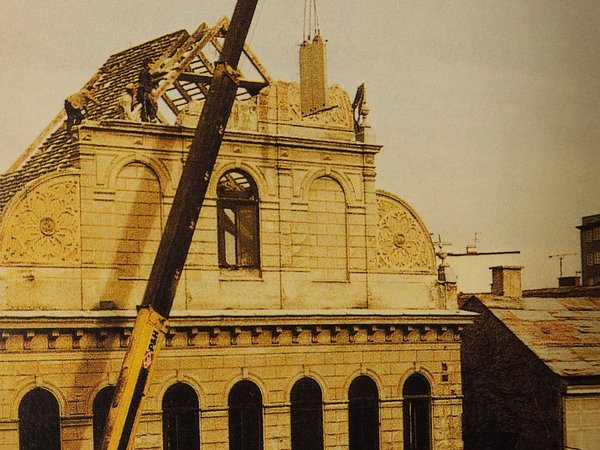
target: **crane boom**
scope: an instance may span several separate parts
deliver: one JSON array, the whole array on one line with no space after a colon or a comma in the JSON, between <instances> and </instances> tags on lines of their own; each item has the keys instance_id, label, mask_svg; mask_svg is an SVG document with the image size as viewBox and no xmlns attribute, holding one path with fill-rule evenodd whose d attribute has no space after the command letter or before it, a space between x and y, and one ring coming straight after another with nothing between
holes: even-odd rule
<instances>
[{"instance_id":1,"label":"crane boom","mask_svg":"<svg viewBox=\"0 0 600 450\"><path fill-rule=\"evenodd\" d=\"M121 370L105 428L102 443L102 450L127 450L133 448L133 439L141 411L142 401L148 385L148 379L155 365L156 358L169 326L168 320L178 283L186 260L197 222L220 147L239 83L239 74L237 67L258 0L238 0L228 28L220 58L215 67L214 74L179 183L148 281L143 300L138 312L131 339Z\"/></svg>"}]
</instances>

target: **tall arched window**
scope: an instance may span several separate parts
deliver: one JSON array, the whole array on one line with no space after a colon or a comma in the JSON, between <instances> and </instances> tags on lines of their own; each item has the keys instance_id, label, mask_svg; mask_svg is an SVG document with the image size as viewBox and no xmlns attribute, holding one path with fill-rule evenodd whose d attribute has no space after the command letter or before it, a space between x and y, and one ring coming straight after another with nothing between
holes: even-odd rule
<instances>
[{"instance_id":1,"label":"tall arched window","mask_svg":"<svg viewBox=\"0 0 600 450\"><path fill-rule=\"evenodd\" d=\"M199 403L197 395L193 388L184 383L176 383L167 389L163 398L162 404L163 416L163 450L196 450L200 448L199 429Z\"/></svg>"},{"instance_id":2,"label":"tall arched window","mask_svg":"<svg viewBox=\"0 0 600 450\"><path fill-rule=\"evenodd\" d=\"M235 269L244 268L260 268L259 249L258 191L254 180L244 172L237 170L231 170L222 175L217 186L217 194L218 198L217 207L219 266L223 268Z\"/></svg>"},{"instance_id":3,"label":"tall arched window","mask_svg":"<svg viewBox=\"0 0 600 450\"><path fill-rule=\"evenodd\" d=\"M115 386L106 386L99 391L94 399L92 408L93 416L93 430L94 450L101 450L102 439L104 428L106 423L112 400L115 390Z\"/></svg>"},{"instance_id":4,"label":"tall arched window","mask_svg":"<svg viewBox=\"0 0 600 450\"><path fill-rule=\"evenodd\" d=\"M312 184L309 191L308 213L309 231L309 242L310 266L312 277L316 280L348 281L348 241L346 196L342 187L334 178L325 176L316 179Z\"/></svg>"},{"instance_id":5,"label":"tall arched window","mask_svg":"<svg viewBox=\"0 0 600 450\"><path fill-rule=\"evenodd\" d=\"M403 398L404 449L409 450L430 450L431 446L431 422L430 418L431 404L431 388L427 379L422 374L412 374L406 381L403 387Z\"/></svg>"},{"instance_id":6,"label":"tall arched window","mask_svg":"<svg viewBox=\"0 0 600 450\"><path fill-rule=\"evenodd\" d=\"M259 388L252 382L245 380L237 383L232 389L229 395L228 403L229 409L229 450L263 450L263 415L262 396Z\"/></svg>"},{"instance_id":7,"label":"tall arched window","mask_svg":"<svg viewBox=\"0 0 600 450\"><path fill-rule=\"evenodd\" d=\"M349 446L350 450L379 450L379 407L378 390L374 381L367 376L358 376L351 384L349 390Z\"/></svg>"},{"instance_id":8,"label":"tall arched window","mask_svg":"<svg viewBox=\"0 0 600 450\"><path fill-rule=\"evenodd\" d=\"M60 424L59 405L57 400L51 392L42 388L35 388L26 394L20 402L18 414L19 416L19 450L60 450L61 446L60 437Z\"/></svg>"},{"instance_id":9,"label":"tall arched window","mask_svg":"<svg viewBox=\"0 0 600 450\"><path fill-rule=\"evenodd\" d=\"M323 435L323 417L322 394L321 388L315 380L306 377L296 382L293 387L291 393L291 434L292 450L321 450L324 448Z\"/></svg>"}]
</instances>

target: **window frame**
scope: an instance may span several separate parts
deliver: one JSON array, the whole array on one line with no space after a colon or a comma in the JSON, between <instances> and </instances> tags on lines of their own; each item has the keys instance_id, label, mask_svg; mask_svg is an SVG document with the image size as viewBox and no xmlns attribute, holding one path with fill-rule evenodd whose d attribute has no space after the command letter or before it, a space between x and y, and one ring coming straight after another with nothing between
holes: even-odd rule
<instances>
[{"instance_id":1,"label":"window frame","mask_svg":"<svg viewBox=\"0 0 600 450\"><path fill-rule=\"evenodd\" d=\"M223 173L219 179L217 187L217 230L218 264L221 269L229 270L250 269L260 269L260 214L258 190L255 182L246 172L238 169L232 169ZM228 196L222 192L221 183L228 174L237 174L246 181L249 185L245 196ZM234 242L233 256L236 262L231 262L228 240L228 236L233 236ZM232 211L233 221L229 215L224 211Z\"/></svg>"},{"instance_id":2,"label":"window frame","mask_svg":"<svg viewBox=\"0 0 600 450\"><path fill-rule=\"evenodd\" d=\"M19 403L18 416L18 424L19 450L32 450L43 448L46 450L60 450L62 447L60 406L56 397L50 390L40 387L36 387L25 394ZM25 413L34 415L34 418L27 417L23 417ZM44 433L44 429L53 435L50 436ZM46 406L53 409L50 411L45 411Z\"/></svg>"},{"instance_id":3,"label":"window frame","mask_svg":"<svg viewBox=\"0 0 600 450\"><path fill-rule=\"evenodd\" d=\"M403 444L405 450L431 450L433 446L432 440L433 436L432 427L432 400L431 383L423 374L415 373L405 380L403 387ZM414 390L425 387L424 392L407 392L408 389ZM412 386L415 382L423 384L420 386L416 385Z\"/></svg>"},{"instance_id":4,"label":"window frame","mask_svg":"<svg viewBox=\"0 0 600 450\"><path fill-rule=\"evenodd\" d=\"M304 377L295 382L290 393L290 422L291 444L292 450L324 450L324 445L323 402L322 390L318 383L312 378L308 377Z\"/></svg>"},{"instance_id":5,"label":"window frame","mask_svg":"<svg viewBox=\"0 0 600 450\"><path fill-rule=\"evenodd\" d=\"M200 404L198 396L195 390L187 383L178 382L171 385L164 393L161 404L162 440L164 450L200 450ZM172 407L166 402L172 402L178 406ZM171 395L175 396L173 400L168 397ZM191 435L191 440L184 440ZM183 402L190 400L187 405Z\"/></svg>"}]
</instances>

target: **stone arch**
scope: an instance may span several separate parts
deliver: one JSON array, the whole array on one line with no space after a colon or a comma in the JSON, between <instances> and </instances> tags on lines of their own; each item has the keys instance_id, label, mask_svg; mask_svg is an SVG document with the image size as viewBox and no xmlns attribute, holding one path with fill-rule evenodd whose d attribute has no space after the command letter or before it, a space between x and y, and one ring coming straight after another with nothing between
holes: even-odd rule
<instances>
[{"instance_id":1,"label":"stone arch","mask_svg":"<svg viewBox=\"0 0 600 450\"><path fill-rule=\"evenodd\" d=\"M222 402L223 402L220 406L227 408L228 406L228 396L232 389L238 382L243 381L250 381L254 383L259 389L261 393L263 402L263 406L270 403L269 392L266 382L260 377L253 373L249 372L247 373L240 374L230 379L228 383L226 384L224 392L221 398Z\"/></svg>"},{"instance_id":2,"label":"stone arch","mask_svg":"<svg viewBox=\"0 0 600 450\"><path fill-rule=\"evenodd\" d=\"M167 390L176 383L183 383L189 385L195 392L198 398L200 409L206 404L207 394L198 381L193 377L189 375L184 375L178 374L161 381L155 395L152 399L152 402L147 402L153 411L160 411L162 407L162 400L164 397Z\"/></svg>"},{"instance_id":3,"label":"stone arch","mask_svg":"<svg viewBox=\"0 0 600 450\"><path fill-rule=\"evenodd\" d=\"M423 376L428 382L431 388L431 396L433 397L437 395L437 391L438 387L435 382L435 377L431 371L426 368L419 366L420 367L410 369L405 371L400 378L398 384L396 388L398 398L402 398L403 387L408 379L413 375L417 374Z\"/></svg>"},{"instance_id":4,"label":"stone arch","mask_svg":"<svg viewBox=\"0 0 600 450\"><path fill-rule=\"evenodd\" d=\"M366 376L372 379L376 386L380 397L383 391L383 382L376 372L370 369L359 369L354 371L345 379L344 384L342 391L344 395L343 401L348 401L348 394L350 387L352 383L357 377L362 376Z\"/></svg>"},{"instance_id":5,"label":"stone arch","mask_svg":"<svg viewBox=\"0 0 600 450\"><path fill-rule=\"evenodd\" d=\"M87 396L84 408L87 413L92 414L93 406L94 401L99 392L103 389L109 386L116 386L116 384L110 384L107 377L105 380L98 383L89 391L89 395Z\"/></svg>"},{"instance_id":6,"label":"stone arch","mask_svg":"<svg viewBox=\"0 0 600 450\"><path fill-rule=\"evenodd\" d=\"M326 378L312 370L308 372L304 371L298 371L287 383L284 391L285 393L285 398L290 398L292 390L296 382L304 378L311 378L318 384L321 389L323 398L323 403L326 403L331 400L329 399L330 393L330 389L327 384Z\"/></svg>"},{"instance_id":7,"label":"stone arch","mask_svg":"<svg viewBox=\"0 0 600 450\"><path fill-rule=\"evenodd\" d=\"M58 386L51 382L44 380L35 379L35 380L26 382L16 389L10 409L11 419L18 421L19 413L19 406L25 395L34 389L39 388L47 390L54 396L58 403L59 407L59 413L60 417L66 416L68 402L66 397Z\"/></svg>"},{"instance_id":8,"label":"stone arch","mask_svg":"<svg viewBox=\"0 0 600 450\"><path fill-rule=\"evenodd\" d=\"M108 189L113 190L116 188L117 179L119 175L125 167L131 164L136 163L142 164L151 170L157 177L161 190L161 195L169 194L173 194L177 186L172 186L172 178L168 169L164 163L153 158L143 155L129 154L114 158L106 171L106 184Z\"/></svg>"},{"instance_id":9,"label":"stone arch","mask_svg":"<svg viewBox=\"0 0 600 450\"><path fill-rule=\"evenodd\" d=\"M231 170L239 170L248 174L253 180L257 188L259 200L262 200L269 196L269 192L271 192L271 187L263 172L261 170L254 166L244 162L237 164L235 162L231 162L222 165L216 168L211 176L211 177L207 191L207 197L213 198L217 199L217 187L219 180L222 176L222 175Z\"/></svg>"},{"instance_id":10,"label":"stone arch","mask_svg":"<svg viewBox=\"0 0 600 450\"><path fill-rule=\"evenodd\" d=\"M336 170L320 169L315 171L308 173L301 182L300 191L300 197L303 202L308 202L310 189L313 183L318 179L323 177L327 177L331 178L340 184L346 200L346 205L354 205L357 201L357 197L355 188L350 178L342 172Z\"/></svg>"}]
</instances>

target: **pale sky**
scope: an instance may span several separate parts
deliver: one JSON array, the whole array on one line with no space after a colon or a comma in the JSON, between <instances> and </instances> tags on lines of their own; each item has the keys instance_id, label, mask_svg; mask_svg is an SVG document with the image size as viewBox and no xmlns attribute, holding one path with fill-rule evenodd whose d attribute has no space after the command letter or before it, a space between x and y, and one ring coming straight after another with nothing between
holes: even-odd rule
<instances>
[{"instance_id":1,"label":"pale sky","mask_svg":"<svg viewBox=\"0 0 600 450\"><path fill-rule=\"evenodd\" d=\"M548 255L578 253L564 257L564 275L574 275L580 266L578 225L582 216L600 213L600 0L322 0L318 2L321 33L328 40L329 82L342 85L353 99L357 85L366 82L371 124L383 149L378 158L378 187L395 193L412 205L435 235L453 244L451 250L460 251L480 232L480 251L521 250L521 256L458 258L451 260L458 273L460 291L488 291L491 278L488 267L498 264L524 264L524 287L529 288L556 286L560 263ZM3 63L0 79L3 106L0 110L0 131L3 137L0 170L5 170L61 109L64 98L81 87L111 54L181 28L192 32L202 22L212 23L233 11L234 0L0 0L0 59ZM297 58L303 30L304 0L260 0L248 42L274 79L297 80Z\"/></svg>"}]
</instances>

